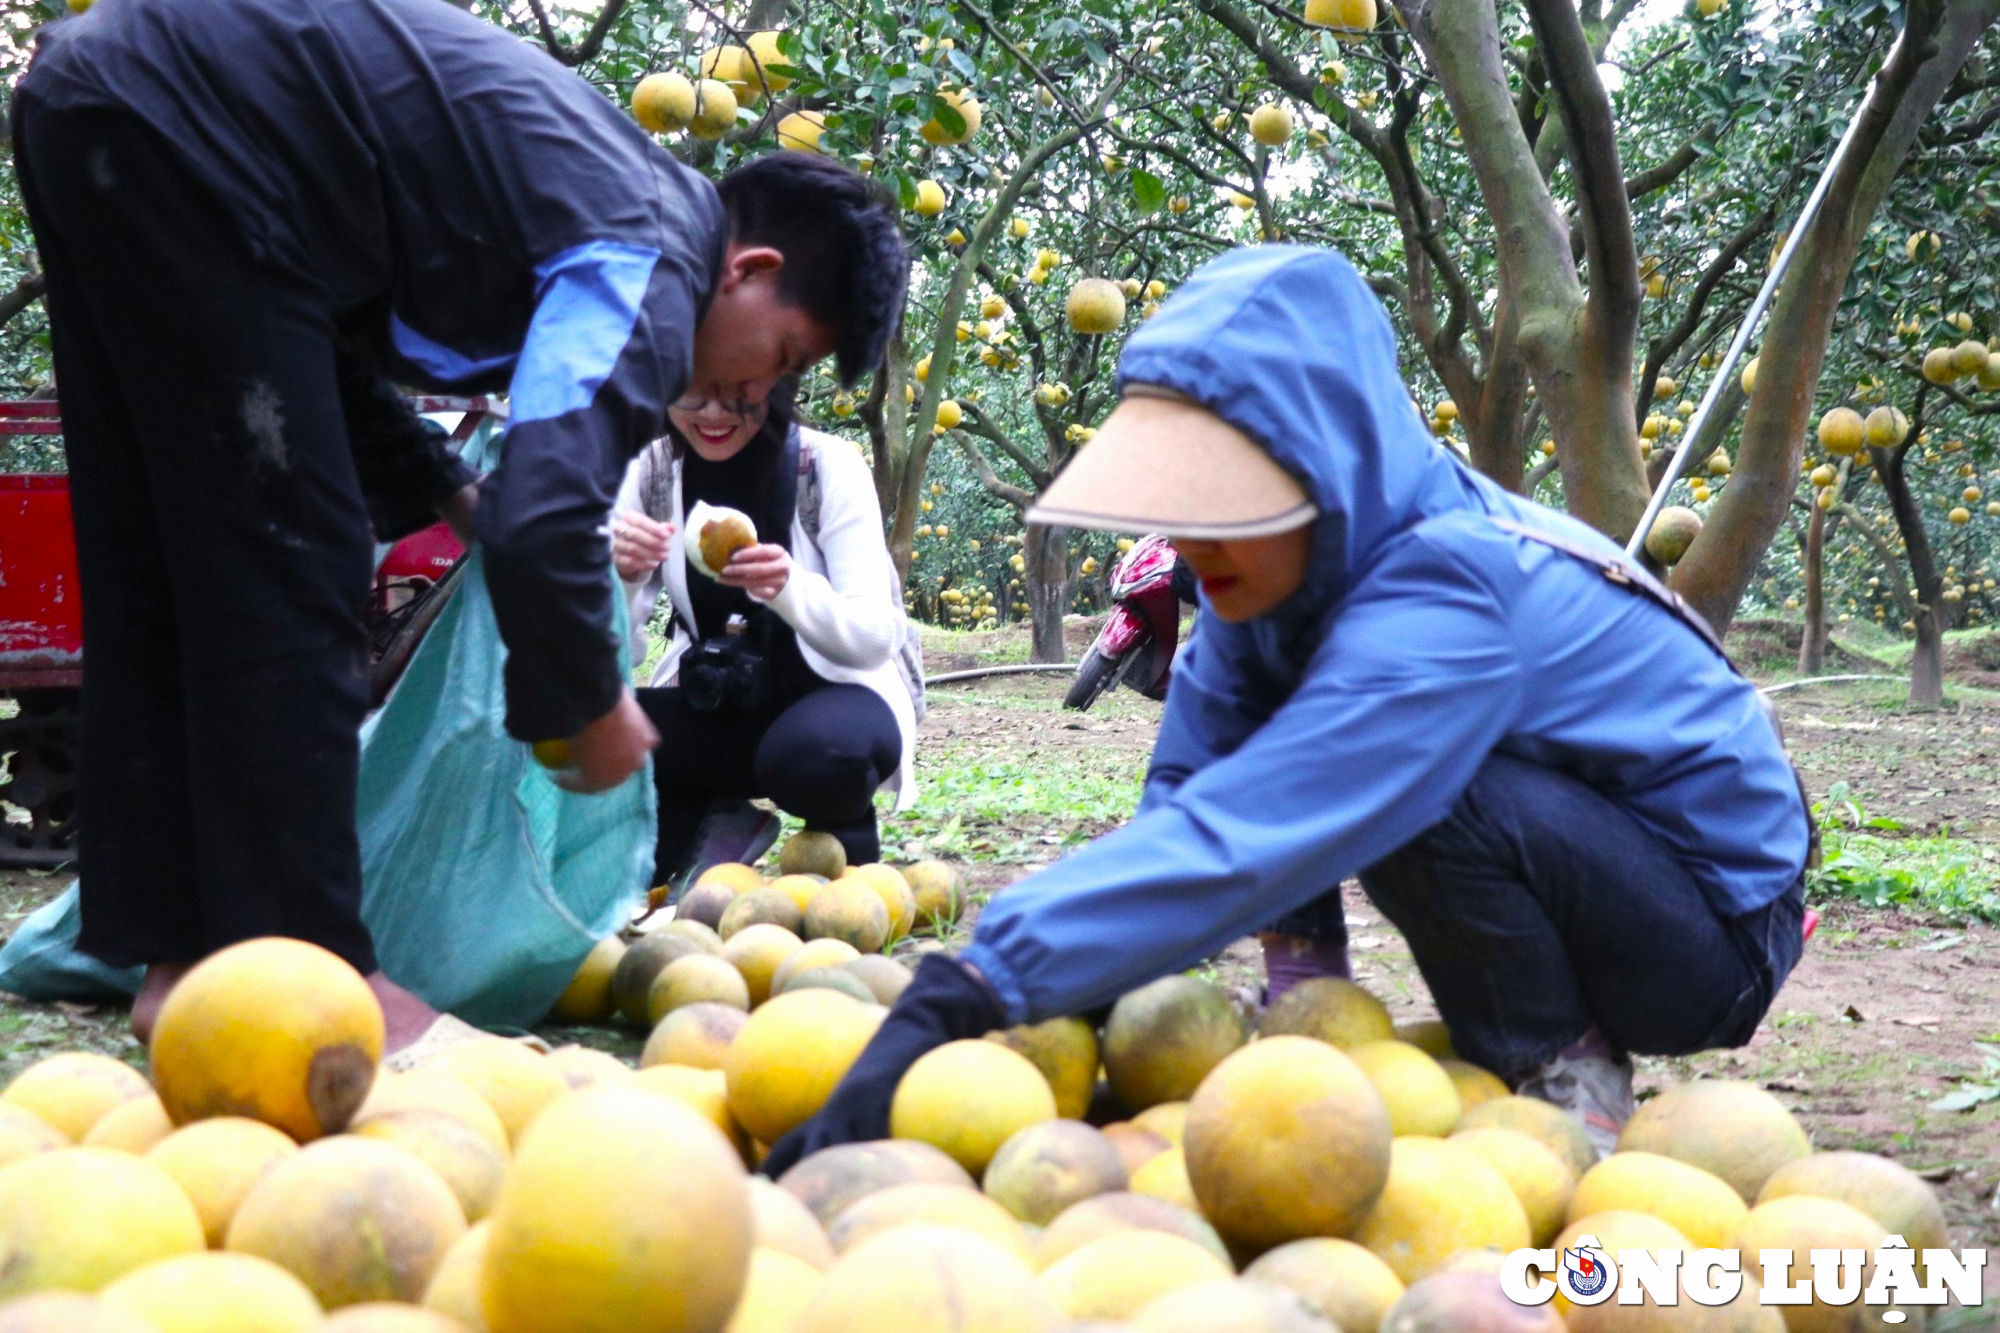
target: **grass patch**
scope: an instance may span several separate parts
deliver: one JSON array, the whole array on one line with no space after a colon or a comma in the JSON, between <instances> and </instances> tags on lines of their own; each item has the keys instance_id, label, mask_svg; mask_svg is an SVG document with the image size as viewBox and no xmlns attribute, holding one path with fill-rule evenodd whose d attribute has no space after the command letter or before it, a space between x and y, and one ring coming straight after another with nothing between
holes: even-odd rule
<instances>
[{"instance_id":1,"label":"grass patch","mask_svg":"<svg viewBox=\"0 0 2000 1333\"><path fill-rule=\"evenodd\" d=\"M1821 866L1807 874L1808 897L1838 898L1875 908L1895 907L1961 921L1981 921L2000 925L2000 856L1992 848L1946 834L1903 838L1900 820L1868 816L1843 783L1836 783L1815 810L1821 822L1824 857Z\"/></svg>"},{"instance_id":2,"label":"grass patch","mask_svg":"<svg viewBox=\"0 0 2000 1333\"><path fill-rule=\"evenodd\" d=\"M1087 770L982 750L920 752L921 803L914 809L883 819L884 844L899 843L903 854L965 859L1005 864L1028 864L1046 861L1126 821L1137 805L1143 781L1143 763L1134 763L1127 772Z\"/></svg>"}]
</instances>

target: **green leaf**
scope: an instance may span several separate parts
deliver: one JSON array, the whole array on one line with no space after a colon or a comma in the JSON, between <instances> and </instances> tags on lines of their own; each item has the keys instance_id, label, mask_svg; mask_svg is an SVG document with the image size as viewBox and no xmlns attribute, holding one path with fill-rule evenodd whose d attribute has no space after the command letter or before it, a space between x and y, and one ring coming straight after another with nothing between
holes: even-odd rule
<instances>
[{"instance_id":1,"label":"green leaf","mask_svg":"<svg viewBox=\"0 0 2000 1333\"><path fill-rule=\"evenodd\" d=\"M1165 185L1156 175L1144 170L1134 169L1130 174L1132 191L1136 205L1142 213L1151 214L1164 206L1167 197Z\"/></svg>"}]
</instances>

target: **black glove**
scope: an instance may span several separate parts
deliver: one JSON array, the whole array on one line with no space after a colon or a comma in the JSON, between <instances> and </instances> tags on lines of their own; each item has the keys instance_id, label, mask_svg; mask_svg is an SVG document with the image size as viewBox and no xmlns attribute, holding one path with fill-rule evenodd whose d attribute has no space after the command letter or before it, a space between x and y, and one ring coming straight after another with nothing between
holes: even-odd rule
<instances>
[{"instance_id":1,"label":"black glove","mask_svg":"<svg viewBox=\"0 0 2000 1333\"><path fill-rule=\"evenodd\" d=\"M779 1139L758 1169L773 1180L804 1158L826 1147L888 1138L891 1103L903 1075L924 1054L951 1041L978 1038L1007 1024L1006 1009L989 983L953 957L935 953L922 960L913 979L823 1108L810 1120Z\"/></svg>"}]
</instances>

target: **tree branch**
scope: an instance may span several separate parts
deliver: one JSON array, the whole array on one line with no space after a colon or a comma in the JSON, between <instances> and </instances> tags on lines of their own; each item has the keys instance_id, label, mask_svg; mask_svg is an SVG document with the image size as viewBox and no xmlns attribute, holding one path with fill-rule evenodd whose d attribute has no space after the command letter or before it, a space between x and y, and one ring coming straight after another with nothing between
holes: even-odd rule
<instances>
[{"instance_id":1,"label":"tree branch","mask_svg":"<svg viewBox=\"0 0 2000 1333\"><path fill-rule=\"evenodd\" d=\"M966 456L983 487L991 494L1006 501L1024 513L1032 504L1033 496L1027 491L1000 478L983 452L962 429L954 434L954 439Z\"/></svg>"},{"instance_id":2,"label":"tree branch","mask_svg":"<svg viewBox=\"0 0 2000 1333\"><path fill-rule=\"evenodd\" d=\"M527 0L537 23L543 44L552 56L565 66L576 67L596 57L627 0L608 0L582 41L575 47L566 46L558 37L541 0Z\"/></svg>"},{"instance_id":3,"label":"tree branch","mask_svg":"<svg viewBox=\"0 0 2000 1333\"><path fill-rule=\"evenodd\" d=\"M46 275L37 271L26 276L10 291L0 298L0 327L5 325L42 297L46 289Z\"/></svg>"}]
</instances>

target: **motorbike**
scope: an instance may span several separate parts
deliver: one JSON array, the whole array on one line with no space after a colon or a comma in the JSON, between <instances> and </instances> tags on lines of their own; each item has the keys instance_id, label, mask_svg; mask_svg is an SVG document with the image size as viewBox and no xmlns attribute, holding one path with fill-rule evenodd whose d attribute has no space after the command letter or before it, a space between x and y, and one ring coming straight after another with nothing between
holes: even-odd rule
<instances>
[{"instance_id":1,"label":"motorbike","mask_svg":"<svg viewBox=\"0 0 2000 1333\"><path fill-rule=\"evenodd\" d=\"M1110 590L1114 605L1101 631L1081 661L1063 706L1086 711L1107 691L1121 683L1155 700L1165 699L1180 630L1180 603L1195 601L1194 578L1164 536L1154 534L1140 539L1113 567Z\"/></svg>"}]
</instances>

